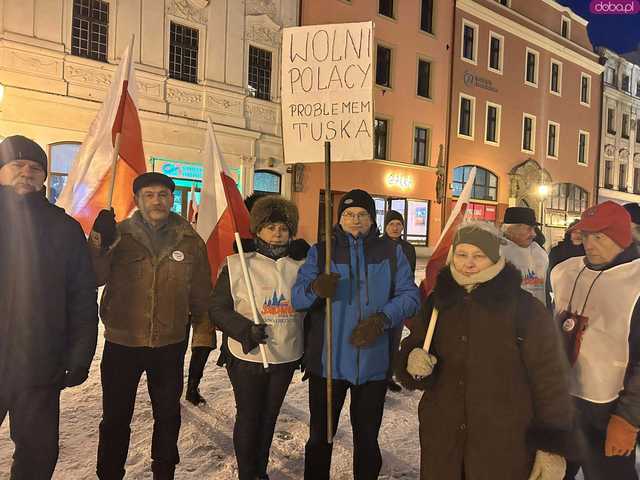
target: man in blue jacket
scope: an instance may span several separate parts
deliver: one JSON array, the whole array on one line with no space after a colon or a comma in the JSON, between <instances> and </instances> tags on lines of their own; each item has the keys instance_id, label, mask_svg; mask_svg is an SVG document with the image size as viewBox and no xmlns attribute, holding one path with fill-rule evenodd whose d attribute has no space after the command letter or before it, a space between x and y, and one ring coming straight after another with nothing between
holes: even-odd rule
<instances>
[{"instance_id":1,"label":"man in blue jacket","mask_svg":"<svg viewBox=\"0 0 640 480\"><path fill-rule=\"evenodd\" d=\"M405 319L414 315L419 307L419 295L407 258L398 244L380 236L375 221L375 202L367 192L353 189L341 199L338 212L339 224L333 228L331 275L324 274L324 243L314 245L310 250L306 261L300 269L292 293L292 304L298 310L308 310L310 315L305 344L305 366L309 381L310 437L305 448L305 480L318 479L329 479L332 445L327 443L326 394L326 376L331 373L333 380L333 434L337 431L338 420L348 390L352 396L350 410L354 444L354 478L358 480L377 479L382 463L377 437L381 423L387 386L387 374L389 367L389 336ZM324 314L325 298L331 298L333 311L332 372L327 373L324 355Z\"/></svg>"}]
</instances>

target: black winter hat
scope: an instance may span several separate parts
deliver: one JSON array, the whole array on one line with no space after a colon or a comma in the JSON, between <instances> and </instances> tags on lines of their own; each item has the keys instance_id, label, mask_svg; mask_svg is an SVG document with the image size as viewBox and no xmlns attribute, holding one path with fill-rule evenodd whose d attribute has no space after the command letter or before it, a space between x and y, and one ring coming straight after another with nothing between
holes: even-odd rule
<instances>
[{"instance_id":1,"label":"black winter hat","mask_svg":"<svg viewBox=\"0 0 640 480\"><path fill-rule=\"evenodd\" d=\"M503 224L523 224L531 226L540 226L541 224L537 222L534 210L530 208L524 207L508 207L505 212Z\"/></svg>"},{"instance_id":2,"label":"black winter hat","mask_svg":"<svg viewBox=\"0 0 640 480\"><path fill-rule=\"evenodd\" d=\"M403 227L405 226L405 222L403 216L397 211L393 210L389 210L386 214L384 220L384 228L386 229L387 226L391 221L396 220L400 221L402 223Z\"/></svg>"},{"instance_id":3,"label":"black winter hat","mask_svg":"<svg viewBox=\"0 0 640 480\"><path fill-rule=\"evenodd\" d=\"M250 214L250 230L255 235L259 232L262 227L268 224L277 223L283 223L288 226L291 237L295 236L297 232L299 217L298 209L294 203L279 195L263 195L253 203Z\"/></svg>"},{"instance_id":4,"label":"black winter hat","mask_svg":"<svg viewBox=\"0 0 640 480\"><path fill-rule=\"evenodd\" d=\"M133 185L133 191L134 195L138 193L139 190L145 187L156 185L166 186L173 193L175 189L175 184L171 178L161 173L157 172L147 172L140 175L134 180Z\"/></svg>"},{"instance_id":5,"label":"black winter hat","mask_svg":"<svg viewBox=\"0 0 640 480\"><path fill-rule=\"evenodd\" d=\"M45 151L34 141L26 137L19 135L16 135L5 138L0 144L0 168L9 163L16 160L30 160L40 164L46 175L48 171L48 160Z\"/></svg>"},{"instance_id":6,"label":"black winter hat","mask_svg":"<svg viewBox=\"0 0 640 480\"><path fill-rule=\"evenodd\" d=\"M340 201L338 211L338 218L340 218L345 210L351 207L359 207L365 209L370 216L372 221L376 222L376 209L374 200L366 191L358 189L354 189L343 196Z\"/></svg>"},{"instance_id":7,"label":"black winter hat","mask_svg":"<svg viewBox=\"0 0 640 480\"><path fill-rule=\"evenodd\" d=\"M629 214L631 218L631 222L635 224L640 224L640 205L637 203L628 203L623 205L623 206L627 211Z\"/></svg>"}]
</instances>

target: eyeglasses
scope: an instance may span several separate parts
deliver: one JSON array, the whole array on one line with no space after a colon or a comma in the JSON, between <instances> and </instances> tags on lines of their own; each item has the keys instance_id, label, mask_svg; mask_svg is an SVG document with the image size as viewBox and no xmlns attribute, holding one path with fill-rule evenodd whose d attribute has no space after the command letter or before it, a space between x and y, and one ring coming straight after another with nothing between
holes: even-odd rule
<instances>
[{"instance_id":1,"label":"eyeglasses","mask_svg":"<svg viewBox=\"0 0 640 480\"><path fill-rule=\"evenodd\" d=\"M342 215L343 218L350 221L356 221L354 220L363 221L367 220L371 217L370 216L367 212L362 213L354 214L350 212L344 212Z\"/></svg>"}]
</instances>

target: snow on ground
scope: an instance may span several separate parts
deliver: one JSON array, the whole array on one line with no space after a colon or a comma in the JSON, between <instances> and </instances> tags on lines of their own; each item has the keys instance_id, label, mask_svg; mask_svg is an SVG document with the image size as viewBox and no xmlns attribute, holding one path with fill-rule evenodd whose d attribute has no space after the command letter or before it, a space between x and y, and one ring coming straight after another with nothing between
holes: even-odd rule
<instances>
[{"instance_id":1,"label":"snow on ground","mask_svg":"<svg viewBox=\"0 0 640 480\"><path fill-rule=\"evenodd\" d=\"M179 442L181 461L176 471L176 479L223 480L238 478L233 448L232 438L235 410L232 389L225 369L214 365L218 355L217 349L210 356L201 386L201 393L208 401L207 405L195 407L182 399L182 425ZM101 334L97 353L92 365L89 380L80 387L63 391L61 398L60 458L53 479L58 480L82 480L95 478L96 455L101 411L100 363L103 341ZM404 392L388 394L380 438L383 460L381 479L416 479L419 475L419 452L417 406L420 394ZM269 473L272 480L298 480L303 478L304 445L308 435L308 404L307 383L301 381L301 373L297 372L290 387L278 420L271 453ZM144 374L138 389L127 467L126 479L151 479L150 452L153 419ZM352 479L352 437L348 414L348 399L343 408L338 434L335 439L331 478L337 480ZM13 446L9 436L9 422L5 421L0 430L0 480L8 480Z\"/></svg>"}]
</instances>

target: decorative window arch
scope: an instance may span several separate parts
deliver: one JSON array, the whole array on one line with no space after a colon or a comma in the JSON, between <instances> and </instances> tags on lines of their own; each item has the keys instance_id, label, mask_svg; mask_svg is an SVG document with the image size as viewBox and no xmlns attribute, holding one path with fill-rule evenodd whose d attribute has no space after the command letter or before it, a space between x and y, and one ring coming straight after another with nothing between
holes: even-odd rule
<instances>
[{"instance_id":1,"label":"decorative window arch","mask_svg":"<svg viewBox=\"0 0 640 480\"><path fill-rule=\"evenodd\" d=\"M255 193L276 194L280 194L282 186L282 175L279 173L272 170L255 170L254 177L253 188Z\"/></svg>"},{"instance_id":2,"label":"decorative window arch","mask_svg":"<svg viewBox=\"0 0 640 480\"><path fill-rule=\"evenodd\" d=\"M492 201L497 202L498 177L490 171L481 167L476 166L477 170L472 191L471 198L475 200ZM453 197L458 197L461 193L468 178L473 165L466 165L458 167L453 170L453 186L452 193Z\"/></svg>"}]
</instances>

